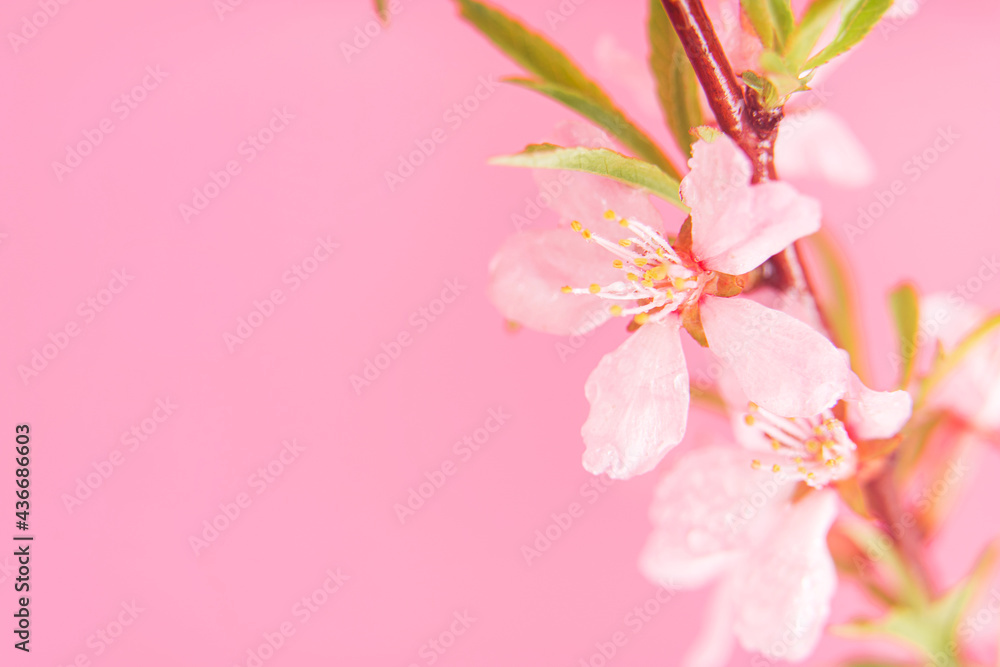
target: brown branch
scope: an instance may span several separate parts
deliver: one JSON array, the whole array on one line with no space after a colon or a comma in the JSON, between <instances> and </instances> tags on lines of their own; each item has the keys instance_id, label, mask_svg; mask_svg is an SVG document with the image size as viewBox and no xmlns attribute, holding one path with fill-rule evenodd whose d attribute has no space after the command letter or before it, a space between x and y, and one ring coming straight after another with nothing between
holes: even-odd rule
<instances>
[{"instance_id":1,"label":"brown branch","mask_svg":"<svg viewBox=\"0 0 1000 667\"><path fill-rule=\"evenodd\" d=\"M781 108L767 109L753 89L746 89L737 78L716 34L701 0L661 0L666 12L704 91L720 128L738 144L750 158L753 164L753 183L774 179L773 152L778 125L783 115Z\"/></svg>"}]
</instances>

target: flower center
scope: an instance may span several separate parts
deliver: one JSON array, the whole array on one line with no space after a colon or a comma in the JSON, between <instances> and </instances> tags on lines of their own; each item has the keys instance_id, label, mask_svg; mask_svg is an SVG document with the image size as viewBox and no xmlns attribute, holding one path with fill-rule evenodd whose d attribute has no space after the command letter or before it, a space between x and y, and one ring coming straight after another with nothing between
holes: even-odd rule
<instances>
[{"instance_id":1,"label":"flower center","mask_svg":"<svg viewBox=\"0 0 1000 667\"><path fill-rule=\"evenodd\" d=\"M751 402L744 417L744 423L759 433L760 449L767 448L780 462L772 463L771 470L776 473L784 471L816 488L820 488L833 481L847 477L854 473L856 466L856 444L849 438L843 424L828 410L809 418L783 418L763 409ZM754 459L751 464L753 468L758 469L763 465L759 459Z\"/></svg>"},{"instance_id":2,"label":"flower center","mask_svg":"<svg viewBox=\"0 0 1000 667\"><path fill-rule=\"evenodd\" d=\"M621 271L622 280L603 285L596 283L585 286L563 286L563 293L591 294L607 300L623 302L610 305L609 313L614 316L631 316L639 326L649 321L657 321L689 304L697 301L715 274L710 271L704 271L684 261L665 238L649 226L637 221L620 218L619 225L630 231L630 235L616 242L593 233L575 220L571 226L589 242L597 243L613 256L612 265ZM610 209L604 213L605 219L613 220L619 217Z\"/></svg>"}]
</instances>

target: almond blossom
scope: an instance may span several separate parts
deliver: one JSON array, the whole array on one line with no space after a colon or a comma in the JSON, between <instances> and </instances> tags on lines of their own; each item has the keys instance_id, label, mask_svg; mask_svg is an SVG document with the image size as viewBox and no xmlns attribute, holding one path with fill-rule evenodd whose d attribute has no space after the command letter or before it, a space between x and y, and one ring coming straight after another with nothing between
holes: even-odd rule
<instances>
[{"instance_id":1,"label":"almond blossom","mask_svg":"<svg viewBox=\"0 0 1000 667\"><path fill-rule=\"evenodd\" d=\"M681 182L681 195L691 210L690 249L675 248L667 239L656 215L645 219L631 215L644 207L633 190L619 184L605 184L600 191L568 197L571 204L599 196L607 208L592 228L574 219L570 229L542 230L515 235L501 248L491 264L490 297L507 318L538 330L567 334L593 319L596 310L631 319L635 332L619 348L604 357L589 378L584 389L592 410L581 432L586 445L584 467L592 473L623 479L650 470L685 434L689 400L688 374L680 338L681 326L703 332L709 349L724 358L747 395L763 408L785 417L812 416L831 406L848 391L850 372L841 353L819 332L793 317L740 296L737 277L754 269L795 240L819 229L819 205L786 183L773 182L751 185L751 164L743 152L725 135L711 133L692 148L691 171Z\"/></svg>"},{"instance_id":2,"label":"almond blossom","mask_svg":"<svg viewBox=\"0 0 1000 667\"><path fill-rule=\"evenodd\" d=\"M811 492L795 502L795 483L790 477L750 468L741 449L719 445L694 450L679 459L658 486L650 514L655 527L640 558L640 569L653 583L691 589L718 580L703 631L682 663L689 667L712 667L726 663L735 638L746 650L758 652L771 659L800 661L811 654L822 634L836 586L836 572L825 538L838 510L837 494L830 490Z\"/></svg>"},{"instance_id":3,"label":"almond blossom","mask_svg":"<svg viewBox=\"0 0 1000 667\"><path fill-rule=\"evenodd\" d=\"M954 371L937 385L931 397L931 404L951 411L983 433L990 434L1000 431L1000 329L994 329L959 361ZM952 352L958 344L984 321L990 313L984 308L957 295L933 294L922 299L920 311L921 318L920 331L932 333L935 345L940 345L945 354Z\"/></svg>"},{"instance_id":4,"label":"almond blossom","mask_svg":"<svg viewBox=\"0 0 1000 667\"><path fill-rule=\"evenodd\" d=\"M808 417L784 418L749 401L731 376L724 376L719 386L730 411L737 447L714 446L695 450L681 457L660 483L650 514L655 527L641 558L641 568L648 578L658 583L693 588L719 578L705 630L688 657L686 665L709 666L725 663L734 636L745 649L773 658L795 661L808 657L821 635L837 580L824 538L837 512L836 494L823 488L856 473L858 440L893 437L911 417L912 401L907 391L882 392L870 390L852 373L838 410L844 422L828 408ZM791 315L805 316L800 302L782 299L780 303ZM795 501L799 481L816 490Z\"/></svg>"},{"instance_id":5,"label":"almond blossom","mask_svg":"<svg viewBox=\"0 0 1000 667\"><path fill-rule=\"evenodd\" d=\"M838 405L828 407L814 414L797 417L785 417L774 413L749 400L731 374L723 375L717 386L727 407L736 441L747 450L768 455L751 459L751 465L756 469L767 469L818 488L853 475L857 468L857 443L864 440L885 439L895 436L913 415L913 399L906 390L878 391L868 388L853 371L848 369L849 381ZM766 288L754 293L754 299L818 328L819 318L811 302ZM841 350L845 366L850 365L847 353Z\"/></svg>"}]
</instances>

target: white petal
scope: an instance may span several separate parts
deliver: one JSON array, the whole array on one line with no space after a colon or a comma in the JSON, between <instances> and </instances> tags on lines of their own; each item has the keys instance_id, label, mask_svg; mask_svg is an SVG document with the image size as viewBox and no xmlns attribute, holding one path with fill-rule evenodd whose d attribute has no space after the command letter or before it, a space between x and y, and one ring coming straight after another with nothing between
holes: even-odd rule
<instances>
[{"instance_id":1,"label":"white petal","mask_svg":"<svg viewBox=\"0 0 1000 667\"><path fill-rule=\"evenodd\" d=\"M837 495L832 490L811 494L789 509L779 528L742 566L742 571L736 576L734 597L737 609L734 631L742 646L749 651L759 652L769 658L797 662L809 657L821 637L830 609L830 603L836 587L836 571L826 543L826 535L837 513Z\"/></svg>"},{"instance_id":2,"label":"white petal","mask_svg":"<svg viewBox=\"0 0 1000 667\"><path fill-rule=\"evenodd\" d=\"M701 304L701 318L710 349L734 374L749 400L778 415L788 417L811 417L830 407L847 392L849 371L844 357L827 338L804 323L786 314L741 297L723 298L705 296Z\"/></svg>"},{"instance_id":3,"label":"white petal","mask_svg":"<svg viewBox=\"0 0 1000 667\"><path fill-rule=\"evenodd\" d=\"M647 323L614 351L604 356L587 380L585 392L591 407L589 416L582 429L582 435L587 448L584 457L584 467L594 474L606 473L615 479L623 479L649 471L682 439L686 428L689 404L689 378L679 336L680 318L668 317L663 323Z\"/></svg>"},{"instance_id":4,"label":"white petal","mask_svg":"<svg viewBox=\"0 0 1000 667\"><path fill-rule=\"evenodd\" d=\"M735 447L713 446L690 451L680 458L659 484L650 513L655 528L647 543L640 561L641 570L649 579L664 586L695 587L706 583L752 551L773 529L794 489L794 484L778 482L770 472L751 468L751 453Z\"/></svg>"}]
</instances>

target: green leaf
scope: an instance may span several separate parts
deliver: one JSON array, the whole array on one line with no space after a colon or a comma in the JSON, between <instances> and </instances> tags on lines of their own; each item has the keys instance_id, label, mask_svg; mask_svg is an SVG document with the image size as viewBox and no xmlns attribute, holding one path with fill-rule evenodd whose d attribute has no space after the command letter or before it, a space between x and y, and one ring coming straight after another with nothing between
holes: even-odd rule
<instances>
[{"instance_id":1,"label":"green leaf","mask_svg":"<svg viewBox=\"0 0 1000 667\"><path fill-rule=\"evenodd\" d=\"M530 30L498 9L477 0L456 0L462 16L488 38L502 51L538 79L515 78L508 81L540 92L582 114L587 118L610 131L639 157L655 164L674 177L679 178L679 172L653 141L618 109L604 91L581 71L565 54L541 35Z\"/></svg>"},{"instance_id":2,"label":"green leaf","mask_svg":"<svg viewBox=\"0 0 1000 667\"><path fill-rule=\"evenodd\" d=\"M767 108L776 108L779 104L779 97L777 89L768 79L761 77L755 73L749 70L742 73L741 78L746 85L757 92Z\"/></svg>"},{"instance_id":3,"label":"green leaf","mask_svg":"<svg viewBox=\"0 0 1000 667\"><path fill-rule=\"evenodd\" d=\"M528 79L511 78L506 81L541 93L563 104L598 125L606 129L615 136L638 157L659 167L673 178L678 179L679 175L677 171L655 143L617 108L603 104L572 89L551 82Z\"/></svg>"},{"instance_id":4,"label":"green leaf","mask_svg":"<svg viewBox=\"0 0 1000 667\"><path fill-rule=\"evenodd\" d=\"M919 324L919 297L914 287L910 284L903 284L891 292L889 296L889 302L898 335L900 357L902 361L900 377L900 387L904 388L908 386L913 374L916 349L916 340Z\"/></svg>"},{"instance_id":5,"label":"green leaf","mask_svg":"<svg viewBox=\"0 0 1000 667\"><path fill-rule=\"evenodd\" d=\"M374 8L382 25L385 26L389 25L390 14L388 10L388 4L387 0L373 0Z\"/></svg>"},{"instance_id":6,"label":"green leaf","mask_svg":"<svg viewBox=\"0 0 1000 667\"><path fill-rule=\"evenodd\" d=\"M879 619L859 620L833 628L835 633L846 637L865 638L892 637L905 641L922 652L926 656L935 656L941 653L952 660L943 664L961 665L956 659L955 650L958 643L955 639L956 630L969 604L986 585L988 575L996 561L996 545L990 545L982 554L970 574L949 592L934 600L921 605L898 607L889 610L885 616Z\"/></svg>"},{"instance_id":7,"label":"green leaf","mask_svg":"<svg viewBox=\"0 0 1000 667\"><path fill-rule=\"evenodd\" d=\"M765 48L770 49L774 47L774 30L771 21L770 10L768 6L768 0L741 0L741 5L743 10L750 22Z\"/></svg>"},{"instance_id":8,"label":"green leaf","mask_svg":"<svg viewBox=\"0 0 1000 667\"><path fill-rule=\"evenodd\" d=\"M648 35L651 49L649 63L657 84L658 99L668 127L683 155L690 156L692 141L691 128L702 125L703 121L698 94L698 82L693 68L687 58L676 32L665 11L661 0L650 0L650 12L648 24Z\"/></svg>"},{"instance_id":9,"label":"green leaf","mask_svg":"<svg viewBox=\"0 0 1000 667\"><path fill-rule=\"evenodd\" d=\"M785 60L790 69L794 69L797 74L801 72L803 63L806 61L829 22L833 19L844 0L813 0L802 15L802 19L793 31L786 42L784 52Z\"/></svg>"},{"instance_id":10,"label":"green leaf","mask_svg":"<svg viewBox=\"0 0 1000 667\"><path fill-rule=\"evenodd\" d=\"M867 381L869 367L861 324L858 317L857 290L852 278L853 274L842 253L832 236L824 227L819 232L796 242L796 249L801 248L807 252L806 271L810 284L816 289L818 306L824 322L829 329L834 343L849 353L853 370L863 381Z\"/></svg>"},{"instance_id":11,"label":"green leaf","mask_svg":"<svg viewBox=\"0 0 1000 667\"><path fill-rule=\"evenodd\" d=\"M563 169L601 175L644 190L665 200L686 211L686 207L680 200L678 182L655 165L603 148L596 149L579 147L565 148L550 144L535 144L527 147L523 152L513 155L495 157L489 162L501 165L548 169Z\"/></svg>"},{"instance_id":12,"label":"green leaf","mask_svg":"<svg viewBox=\"0 0 1000 667\"><path fill-rule=\"evenodd\" d=\"M544 80L572 90L609 106L613 106L610 99L599 86L590 79L560 50L541 35L528 29L524 25L497 9L484 3L473 0L457 0L461 15L506 54L525 69Z\"/></svg>"},{"instance_id":13,"label":"green leaf","mask_svg":"<svg viewBox=\"0 0 1000 667\"><path fill-rule=\"evenodd\" d=\"M842 20L837 34L832 42L805 63L804 70L810 70L849 50L864 38L892 5L893 0L854 0L854 4L847 11Z\"/></svg>"},{"instance_id":14,"label":"green leaf","mask_svg":"<svg viewBox=\"0 0 1000 667\"><path fill-rule=\"evenodd\" d=\"M769 49L776 48L781 49L789 35L795 27L794 15L789 0L741 0L741 5L764 46Z\"/></svg>"},{"instance_id":15,"label":"green leaf","mask_svg":"<svg viewBox=\"0 0 1000 667\"><path fill-rule=\"evenodd\" d=\"M790 0L768 0L768 4L770 12L776 31L778 44L783 47L795 26L795 18L790 4Z\"/></svg>"}]
</instances>

